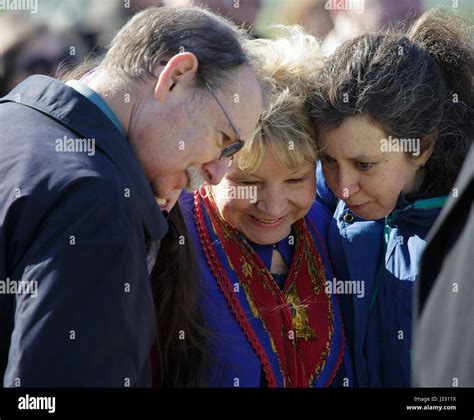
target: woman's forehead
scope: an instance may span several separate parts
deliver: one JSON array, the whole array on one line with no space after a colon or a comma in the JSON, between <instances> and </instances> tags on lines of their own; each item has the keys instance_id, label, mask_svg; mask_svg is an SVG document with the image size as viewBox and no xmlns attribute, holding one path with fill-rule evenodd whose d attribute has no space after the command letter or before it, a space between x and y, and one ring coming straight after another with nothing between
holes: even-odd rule
<instances>
[{"instance_id":1,"label":"woman's forehead","mask_svg":"<svg viewBox=\"0 0 474 420\"><path fill-rule=\"evenodd\" d=\"M282 178L296 175L315 170L316 163L307 162L297 167L289 167L281 163L271 154L266 154L263 158L261 164L256 170L246 171L239 168L238 165L232 165L228 172L229 175L246 177L247 178Z\"/></svg>"},{"instance_id":2,"label":"woman's forehead","mask_svg":"<svg viewBox=\"0 0 474 420\"><path fill-rule=\"evenodd\" d=\"M349 117L337 128L325 131L321 137L322 152L332 157L341 157L349 159L353 159L370 156L372 157L382 155L382 151L381 144L386 135L379 127L363 117Z\"/></svg>"}]
</instances>

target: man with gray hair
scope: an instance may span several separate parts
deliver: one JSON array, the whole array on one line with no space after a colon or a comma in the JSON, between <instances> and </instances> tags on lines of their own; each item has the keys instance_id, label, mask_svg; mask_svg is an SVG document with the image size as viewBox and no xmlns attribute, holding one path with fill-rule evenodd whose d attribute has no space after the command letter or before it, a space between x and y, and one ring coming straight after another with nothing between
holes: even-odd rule
<instances>
[{"instance_id":1,"label":"man with gray hair","mask_svg":"<svg viewBox=\"0 0 474 420\"><path fill-rule=\"evenodd\" d=\"M155 335L154 308L147 267L146 241L160 241L168 228L161 210L166 211L173 190L198 188L204 180L213 185L220 182L233 154L238 152L257 124L262 102L260 87L242 45L243 35L228 21L200 8L149 8L134 17L118 32L101 64L80 80L71 80L65 83L43 76L31 76L0 101L0 281L37 283L37 296L26 293L0 293L0 370L4 386L107 386L114 387L151 385L149 354Z\"/></svg>"}]
</instances>

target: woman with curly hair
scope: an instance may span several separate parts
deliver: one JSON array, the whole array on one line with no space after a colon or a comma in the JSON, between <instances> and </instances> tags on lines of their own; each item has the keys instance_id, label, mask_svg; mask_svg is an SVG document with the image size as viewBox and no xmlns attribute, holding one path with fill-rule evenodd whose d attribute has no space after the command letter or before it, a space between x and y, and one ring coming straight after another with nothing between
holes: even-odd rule
<instances>
[{"instance_id":1,"label":"woman with curly hair","mask_svg":"<svg viewBox=\"0 0 474 420\"><path fill-rule=\"evenodd\" d=\"M365 296L343 296L341 302L349 344L352 350L358 386L410 386L410 373L412 306L413 288L419 272L419 260L425 245L425 239L448 196L456 193L453 185L473 138L473 57L468 31L455 15L435 10L424 13L407 34L393 32L361 35L339 47L327 61L311 96L311 112L322 151L322 167L325 177L318 177L318 196L335 212L329 235L329 249L338 279L364 282Z\"/></svg>"}]
</instances>

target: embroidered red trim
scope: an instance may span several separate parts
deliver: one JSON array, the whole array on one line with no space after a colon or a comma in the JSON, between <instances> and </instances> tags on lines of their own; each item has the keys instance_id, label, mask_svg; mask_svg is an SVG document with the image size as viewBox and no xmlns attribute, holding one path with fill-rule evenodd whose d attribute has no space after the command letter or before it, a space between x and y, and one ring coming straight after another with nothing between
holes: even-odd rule
<instances>
[{"instance_id":1,"label":"embroidered red trim","mask_svg":"<svg viewBox=\"0 0 474 420\"><path fill-rule=\"evenodd\" d=\"M259 311L259 317L272 324L270 331L275 344L277 346L280 363L284 362L285 380L290 386L303 386L309 378L309 382L306 386L310 386L314 377L326 363L333 329L332 321L325 327L321 322L327 322L324 318L317 321L317 336L322 338L326 332L328 341L319 339L315 342L306 343L306 341L300 342L304 356L304 365L299 365L295 357L294 351L300 352L295 348L284 348L290 343L282 342L278 330L278 324L274 324L276 320L273 313L269 312L261 312L261 309L266 307L266 299L271 300L276 298L279 302L283 298L279 289L274 289L274 283L268 279L269 273L262 267L263 271L259 273L262 283L252 277L246 271L246 266L242 265L239 256L241 251L249 258L253 258L251 248L245 247L242 248L232 241L227 241L226 244L228 256L232 261L232 265L237 270L238 276L245 279L245 286L253 289L252 296L258 300L253 303L257 305L254 309ZM205 252L206 258L211 269L218 282L219 286L230 306L232 311L236 317L248 338L250 343L260 357L264 371L266 375L264 362L268 362L268 358L262 359L257 348L261 348L260 343L241 308L240 303L235 294L226 272L212 247L210 235L205 226L203 211L204 207L212 213L216 211L213 206L212 200L207 204L208 199L202 203L198 194L195 194L195 218L201 243ZM295 260L292 265L289 275L298 275L292 271L299 267L304 267L305 270L309 270L310 274L306 271L306 275L314 276L316 272L319 280L313 279L308 283L309 278L302 273L302 277L296 277L300 280L293 280L304 282L297 287L302 287L301 291L303 294L314 293L309 291L314 287L324 287L324 280L326 277L324 267L318 250L315 246L312 237L306 229L304 221L300 220L298 226L301 233L301 241L298 246L303 246L307 249L300 258L309 259L312 251L316 260L312 263L317 265L300 266L301 261ZM227 235L236 235L232 229L221 231L221 229L229 229L220 225L218 217L216 226L210 214L212 224L211 228L222 237L227 238ZM331 371L331 376L326 386L331 383L339 367L343 350L339 354L335 365ZM312 374L304 374L304 367L307 363L313 364L317 363L315 372L311 367ZM331 297L327 296L327 302L329 313L329 319L333 320ZM321 316L321 312L317 310L317 312L310 312L309 315L314 321ZM281 359L286 353L288 350L292 355L290 359ZM303 328L300 332L304 334L315 333ZM290 329L293 330L293 324L289 310L286 306L290 317ZM322 243L320 236L312 225L317 235L317 240ZM309 295L302 295L300 296L305 302ZM320 354L320 363L313 358ZM320 286L310 286L316 280ZM345 342L343 336L341 342L341 348ZM261 266L258 259L255 262L257 266ZM286 317L286 311L280 315ZM320 347L326 341L326 347ZM313 352L318 348L320 353ZM287 325L287 319L282 323ZM291 367L287 364L291 361ZM267 377L269 384L271 379ZM323 246L324 251L327 255L325 248ZM299 252L304 252L301 248ZM318 271L316 267L320 267Z\"/></svg>"},{"instance_id":2,"label":"embroidered red trim","mask_svg":"<svg viewBox=\"0 0 474 420\"><path fill-rule=\"evenodd\" d=\"M340 313L341 325L341 349L336 362L334 371L325 387L329 387L332 383L339 369L342 362L345 350L345 334L344 323L342 317L341 308L338 296L336 294L336 299ZM321 247L327 259L331 276L331 281L334 276L334 272L331 261L329 257L329 254L323 241L318 231L310 217L306 217L313 231L317 237Z\"/></svg>"},{"instance_id":3,"label":"embroidered red trim","mask_svg":"<svg viewBox=\"0 0 474 420\"><path fill-rule=\"evenodd\" d=\"M242 308L235 293L227 288L230 282L225 271L220 263L219 259L211 244L203 219L199 193L196 191L194 202L196 211L194 212L196 225L200 241L209 266L217 281L219 286L250 343L258 356L262 364L262 368L265 374L269 387L275 388L277 385L270 363L259 340L245 316Z\"/></svg>"}]
</instances>

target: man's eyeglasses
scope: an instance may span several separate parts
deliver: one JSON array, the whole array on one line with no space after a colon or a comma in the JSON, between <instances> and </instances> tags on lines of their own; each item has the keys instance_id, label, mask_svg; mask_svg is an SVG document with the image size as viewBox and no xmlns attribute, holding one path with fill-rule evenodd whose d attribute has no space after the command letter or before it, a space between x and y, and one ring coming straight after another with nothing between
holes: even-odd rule
<instances>
[{"instance_id":1,"label":"man's eyeglasses","mask_svg":"<svg viewBox=\"0 0 474 420\"><path fill-rule=\"evenodd\" d=\"M241 150L244 145L244 141L239 138L239 135L235 127L231 121L227 113L221 103L217 97L214 93L210 85L206 80L204 82L207 88L219 106L225 116L235 135L238 140L234 142L228 146L223 149L218 159L221 160L229 158Z\"/></svg>"},{"instance_id":2,"label":"man's eyeglasses","mask_svg":"<svg viewBox=\"0 0 474 420\"><path fill-rule=\"evenodd\" d=\"M231 157L242 149L244 145L244 141L239 138L239 135L235 127L231 121L227 113L221 103L217 97L214 93L209 83L205 79L204 81L205 85L215 100L225 116L235 135L238 140L223 149L218 159L223 160ZM169 62L165 60L161 60L159 64L164 66Z\"/></svg>"}]
</instances>

